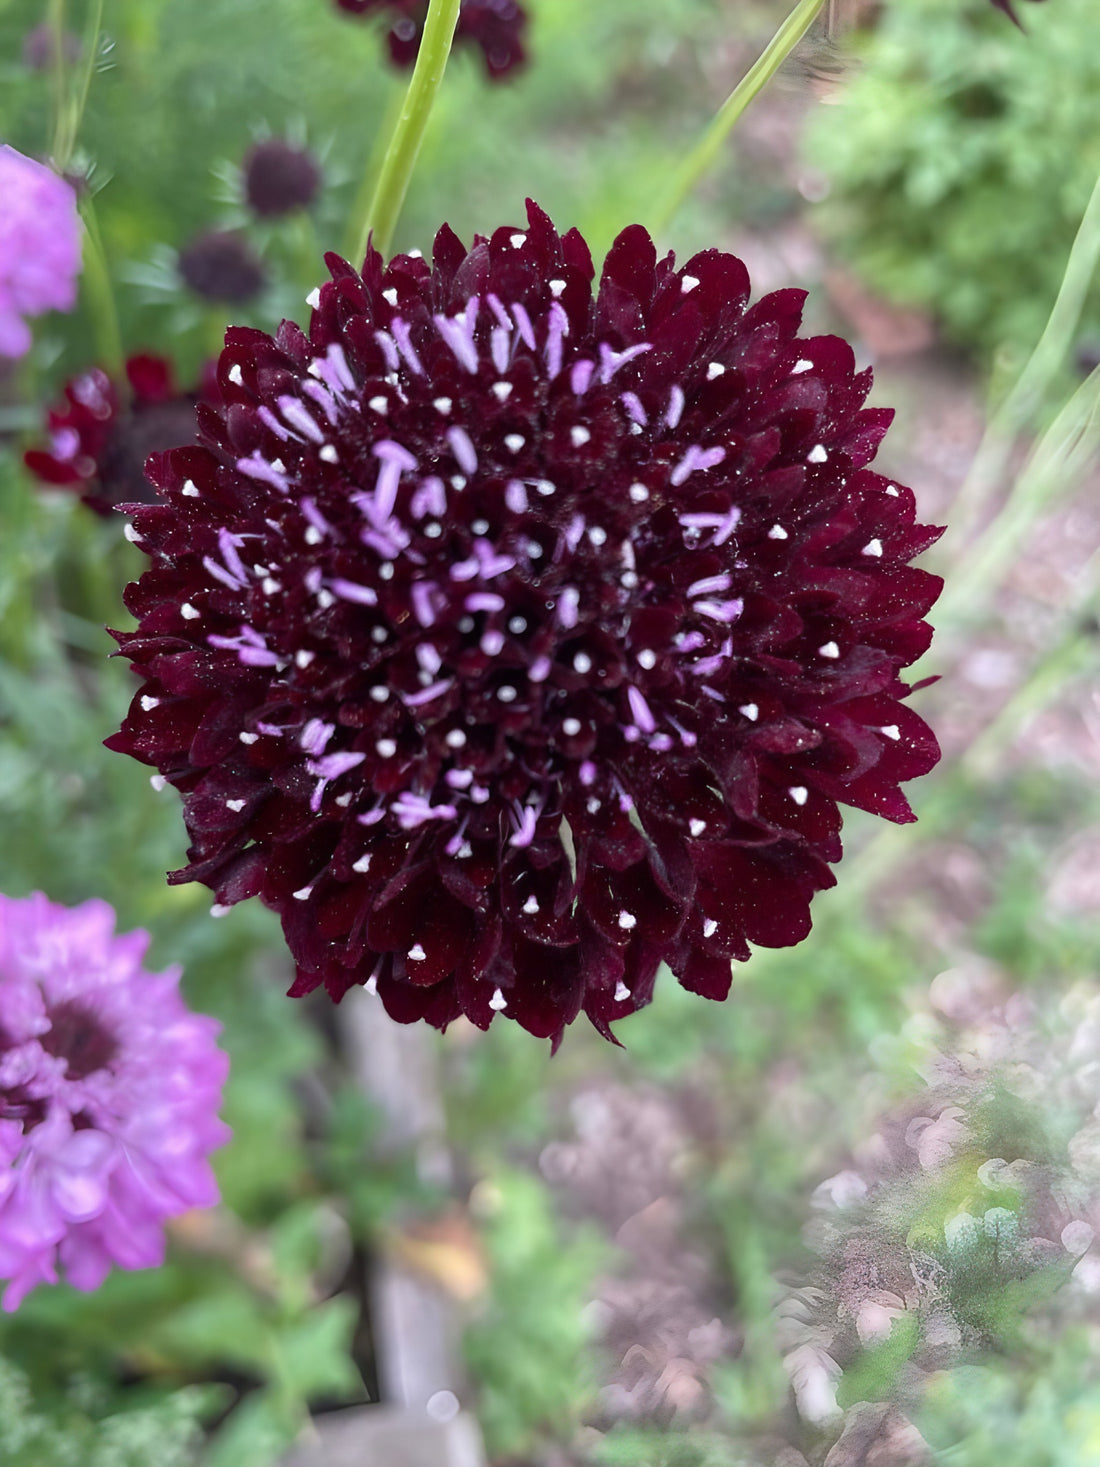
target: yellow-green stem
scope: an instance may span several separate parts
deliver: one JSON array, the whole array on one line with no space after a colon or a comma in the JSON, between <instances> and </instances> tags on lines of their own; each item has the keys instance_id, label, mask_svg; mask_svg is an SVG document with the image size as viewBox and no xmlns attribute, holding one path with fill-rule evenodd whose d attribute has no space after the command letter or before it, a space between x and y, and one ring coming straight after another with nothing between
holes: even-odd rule
<instances>
[{"instance_id":1,"label":"yellow-green stem","mask_svg":"<svg viewBox=\"0 0 1100 1467\"><path fill-rule=\"evenodd\" d=\"M385 254L389 248L426 130L432 106L443 77L460 9L460 0L431 0L414 70L400 115L389 141L372 199L358 233L356 259L362 259L372 236L375 247Z\"/></svg>"},{"instance_id":2,"label":"yellow-green stem","mask_svg":"<svg viewBox=\"0 0 1100 1467\"><path fill-rule=\"evenodd\" d=\"M715 163L730 132L748 106L775 74L807 32L825 4L825 0L801 0L781 26L761 56L730 95L705 133L681 164L653 219L653 228L659 231L667 226L702 177Z\"/></svg>"}]
</instances>

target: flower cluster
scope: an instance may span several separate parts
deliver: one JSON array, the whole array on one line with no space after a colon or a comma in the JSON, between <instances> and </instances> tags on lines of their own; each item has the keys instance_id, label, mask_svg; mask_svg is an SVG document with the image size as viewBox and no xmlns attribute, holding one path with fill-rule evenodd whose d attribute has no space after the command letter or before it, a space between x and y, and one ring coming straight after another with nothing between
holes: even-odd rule
<instances>
[{"instance_id":1,"label":"flower cluster","mask_svg":"<svg viewBox=\"0 0 1100 1467\"><path fill-rule=\"evenodd\" d=\"M81 227L73 188L49 169L4 144L0 146L0 357L20 357L30 348L31 336L25 319L50 310L71 310L76 301L76 279L81 265Z\"/></svg>"},{"instance_id":2,"label":"flower cluster","mask_svg":"<svg viewBox=\"0 0 1100 1467\"><path fill-rule=\"evenodd\" d=\"M455 44L469 43L480 47L489 79L497 80L523 64L526 58L524 40L528 19L526 11L516 0L462 0L455 36ZM395 65L410 66L416 61L427 12L427 0L336 0L340 8L355 14L386 12L391 18L387 41Z\"/></svg>"},{"instance_id":3,"label":"flower cluster","mask_svg":"<svg viewBox=\"0 0 1100 1467\"><path fill-rule=\"evenodd\" d=\"M143 474L147 456L193 437L196 394L182 394L175 384L170 363L162 358L136 354L125 363L128 391L124 395L101 368L92 368L65 384L65 405L48 413L49 447L27 451L24 463L44 483L77 491L84 503L99 514L109 515L120 502L152 501L156 495ZM215 403L219 397L212 374L202 385L202 399Z\"/></svg>"},{"instance_id":4,"label":"flower cluster","mask_svg":"<svg viewBox=\"0 0 1100 1467\"><path fill-rule=\"evenodd\" d=\"M213 1205L219 1195L206 1156L229 1137L217 1114L228 1060L215 1046L216 1022L190 1013L177 993L178 969L154 976L141 967L148 934L114 935L114 910L99 900L68 910L38 894L20 901L0 896L0 1276L9 1280L2 1306L10 1312L39 1282L56 1282L58 1265L77 1289L95 1290L113 1265L133 1270L162 1262L164 1221L192 1207Z\"/></svg>"},{"instance_id":5,"label":"flower cluster","mask_svg":"<svg viewBox=\"0 0 1100 1467\"><path fill-rule=\"evenodd\" d=\"M747 273L737 258L707 249L679 269L635 226L612 245L595 298L588 248L530 204L527 229L502 228L467 251L445 226L432 257L368 255L363 274L331 255L332 280L313 292L311 331L230 329L218 370L224 409L199 408L200 444L150 461L162 503L134 509L133 534L153 564L126 599L140 626L116 637L144 683L111 746L156 767L181 794L193 847L174 881L203 880L223 907L255 894L278 912L299 972L292 993L368 984L395 1018L444 1025L463 1014L483 1028L502 1010L537 1035L557 1037L582 1009L599 1030L648 1002L662 960L691 991L722 999L750 944L791 945L809 932L811 895L834 883L843 802L902 822L914 818L898 785L937 761L935 738L908 705L899 670L924 652L939 579L907 563L939 533L915 524L912 492L866 468L892 415L862 407L871 381L837 337L798 337L803 293L785 289L750 306Z\"/></svg>"}]
</instances>

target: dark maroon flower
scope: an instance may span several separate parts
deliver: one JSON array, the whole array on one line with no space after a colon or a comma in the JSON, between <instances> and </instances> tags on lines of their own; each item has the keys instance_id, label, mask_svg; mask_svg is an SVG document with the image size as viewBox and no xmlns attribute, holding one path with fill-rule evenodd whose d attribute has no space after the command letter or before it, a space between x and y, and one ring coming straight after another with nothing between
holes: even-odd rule
<instances>
[{"instance_id":1,"label":"dark maroon flower","mask_svg":"<svg viewBox=\"0 0 1100 1467\"><path fill-rule=\"evenodd\" d=\"M368 984L396 1019L445 1025L463 1013L482 1028L501 1010L536 1034L558 1036L582 1008L599 1030L648 1002L662 960L689 990L722 999L749 944L788 945L807 936L812 893L834 883L843 802L904 822L913 818L898 783L928 770L939 756L933 735L907 705L899 671L926 650L939 579L907 563L940 533L915 524L912 492L866 469L892 414L862 408L871 380L837 337L798 338L803 292L784 289L748 307L749 279L737 258L708 249L677 270L637 225L614 242L594 300L589 249L530 204L527 229L503 228L468 252L444 226L432 258L368 255L362 275L330 254L331 281L315 291L309 336L285 321L276 336L232 327L218 368L225 408L199 407L200 443L150 461L164 503L134 510L135 535L154 563L126 597L139 630L115 635L145 682L112 746L156 767L183 795L191 863L170 879L204 881L223 907L256 894L278 912L299 972L292 994Z\"/></svg>"},{"instance_id":2,"label":"dark maroon flower","mask_svg":"<svg viewBox=\"0 0 1100 1467\"><path fill-rule=\"evenodd\" d=\"M49 448L29 450L24 461L34 475L47 484L74 489L91 509L108 516L120 502L155 501L155 492L145 477L144 466L150 454L194 437L195 394L182 394L175 385L171 365L165 358L136 354L125 363L130 393L124 401L108 374L98 368L88 370L65 384L65 405L48 411ZM217 402L216 380L204 383L202 395Z\"/></svg>"},{"instance_id":3,"label":"dark maroon flower","mask_svg":"<svg viewBox=\"0 0 1100 1467\"><path fill-rule=\"evenodd\" d=\"M526 61L524 41L528 19L526 11L516 0L462 0L455 36L455 44L470 42L480 47L490 79L499 79ZM427 0L336 0L341 8L354 14L385 13L392 17L388 38L392 60L398 66L410 66L415 62L428 9Z\"/></svg>"},{"instance_id":4,"label":"dark maroon flower","mask_svg":"<svg viewBox=\"0 0 1100 1467\"><path fill-rule=\"evenodd\" d=\"M320 169L311 154L280 139L273 138L257 144L247 154L243 164L243 173L246 198L253 211L261 217L278 217L307 207L314 202L321 184Z\"/></svg>"},{"instance_id":5,"label":"dark maroon flower","mask_svg":"<svg viewBox=\"0 0 1100 1467\"><path fill-rule=\"evenodd\" d=\"M262 264L244 239L233 232L208 232L197 237L179 253L178 267L181 278L190 289L207 301L238 305L246 303L259 294L267 282Z\"/></svg>"}]
</instances>

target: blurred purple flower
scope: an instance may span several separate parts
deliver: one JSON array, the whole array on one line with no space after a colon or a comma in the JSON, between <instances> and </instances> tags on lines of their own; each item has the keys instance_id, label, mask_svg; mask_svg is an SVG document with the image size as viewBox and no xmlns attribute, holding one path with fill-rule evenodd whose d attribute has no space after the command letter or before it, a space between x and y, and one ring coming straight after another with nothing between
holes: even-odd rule
<instances>
[{"instance_id":1,"label":"blurred purple flower","mask_svg":"<svg viewBox=\"0 0 1100 1467\"><path fill-rule=\"evenodd\" d=\"M217 1022L189 1012L177 992L179 969L151 975L141 967L149 936L140 931L116 937L114 909L100 900L65 909L37 893L23 900L0 896L0 1278L9 1279L2 1306L10 1313L39 1282L57 1282L59 1264L77 1289L95 1290L113 1265L128 1269L156 1266L164 1257L163 1222L191 1208L213 1205L219 1192L206 1157L230 1135L217 1116L228 1060L214 1044Z\"/></svg>"},{"instance_id":2,"label":"blurred purple flower","mask_svg":"<svg viewBox=\"0 0 1100 1467\"><path fill-rule=\"evenodd\" d=\"M330 254L331 281L315 290L310 335L285 322L276 337L233 327L218 368L224 408L199 407L200 445L150 459L161 502L134 508L134 535L153 563L126 599L141 628L117 637L145 682L112 746L158 768L183 796L191 863L171 879L204 881L224 906L257 894L279 914L299 971L294 994L368 984L395 1018L444 1026L461 1015L484 1028L502 1011L533 1033L557 1038L582 1009L600 1031L649 1002L662 960L690 991L724 999L735 959L807 936L812 894L834 883L843 803L904 823L914 818L899 785L933 767L939 751L899 672L926 650L939 578L907 564L940 533L916 523L913 493L867 468L892 414L863 406L872 381L839 338L799 336L803 293L785 289L750 305L747 271L734 256L706 249L678 269L637 225L618 236L595 294L589 248L530 203L526 228L503 227L468 251L445 226L432 258L369 254L362 274Z\"/></svg>"},{"instance_id":3,"label":"blurred purple flower","mask_svg":"<svg viewBox=\"0 0 1100 1467\"><path fill-rule=\"evenodd\" d=\"M456 47L468 43L480 47L489 80L499 80L526 61L524 41L528 20L527 11L515 0L462 0L454 41ZM417 56L428 7L427 0L336 0L340 8L355 14L387 12L391 18L388 42L392 60L397 66L413 66Z\"/></svg>"},{"instance_id":4,"label":"blurred purple flower","mask_svg":"<svg viewBox=\"0 0 1100 1467\"><path fill-rule=\"evenodd\" d=\"M73 187L48 168L24 156L8 145L0 146L0 356L21 357L31 345L31 334L24 318L39 315L48 310L71 310L76 300L76 278L80 271L81 229Z\"/></svg>"},{"instance_id":5,"label":"blurred purple flower","mask_svg":"<svg viewBox=\"0 0 1100 1467\"><path fill-rule=\"evenodd\" d=\"M243 160L242 169L245 196L250 207L260 218L276 218L309 207L317 197L322 181L320 168L310 152L278 138L270 138L254 145Z\"/></svg>"}]
</instances>

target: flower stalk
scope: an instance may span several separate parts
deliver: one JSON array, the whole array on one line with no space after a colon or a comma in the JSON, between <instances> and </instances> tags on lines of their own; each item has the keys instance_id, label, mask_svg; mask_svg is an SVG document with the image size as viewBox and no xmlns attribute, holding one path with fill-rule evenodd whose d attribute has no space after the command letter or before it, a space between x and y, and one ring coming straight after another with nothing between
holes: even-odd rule
<instances>
[{"instance_id":1,"label":"flower stalk","mask_svg":"<svg viewBox=\"0 0 1100 1467\"><path fill-rule=\"evenodd\" d=\"M387 254L423 141L434 100L443 78L459 15L460 0L430 0L429 9L413 75L389 143L366 215L359 229L356 258L362 260L372 235L375 246L383 255Z\"/></svg>"},{"instance_id":2,"label":"flower stalk","mask_svg":"<svg viewBox=\"0 0 1100 1467\"><path fill-rule=\"evenodd\" d=\"M700 180L716 161L729 134L749 105L774 76L809 30L824 6L826 0L800 0L760 57L726 100L708 129L684 159L656 212L653 228L660 231L667 227Z\"/></svg>"}]
</instances>

